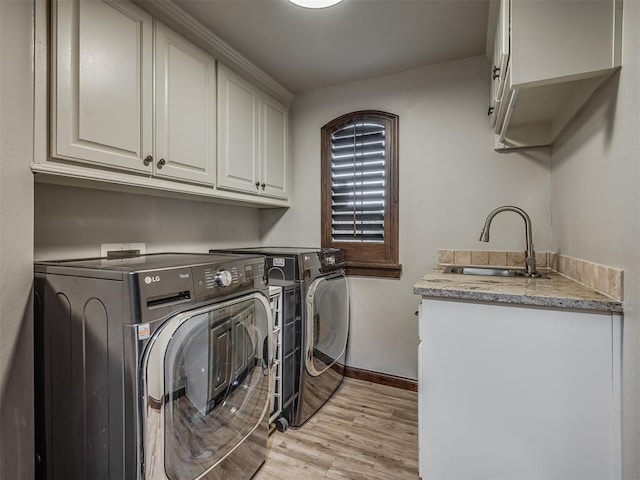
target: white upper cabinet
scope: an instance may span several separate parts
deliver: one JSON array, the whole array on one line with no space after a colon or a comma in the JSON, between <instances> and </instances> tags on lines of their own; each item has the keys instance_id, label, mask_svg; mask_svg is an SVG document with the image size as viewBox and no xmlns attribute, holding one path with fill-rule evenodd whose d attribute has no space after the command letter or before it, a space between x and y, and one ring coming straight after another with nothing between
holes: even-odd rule
<instances>
[{"instance_id":1,"label":"white upper cabinet","mask_svg":"<svg viewBox=\"0 0 640 480\"><path fill-rule=\"evenodd\" d=\"M546 1L516 0L500 0L492 76L497 70L499 78L493 81L492 102L494 106L492 123L496 133L496 150L550 145L581 110L592 95L621 65L621 32L622 0L568 0Z\"/></svg>"},{"instance_id":2,"label":"white upper cabinet","mask_svg":"<svg viewBox=\"0 0 640 480\"><path fill-rule=\"evenodd\" d=\"M494 127L499 116L502 95L508 70L508 65L510 46L510 34L509 36L510 27L509 16L510 0L499 0L500 4L495 37L491 75L491 100L489 114L491 126Z\"/></svg>"},{"instance_id":3,"label":"white upper cabinet","mask_svg":"<svg viewBox=\"0 0 640 480\"><path fill-rule=\"evenodd\" d=\"M288 172L287 152L288 138L288 109L273 99L262 94L260 101L260 120L261 168L261 191L266 195L283 198L288 198L287 182Z\"/></svg>"},{"instance_id":4,"label":"white upper cabinet","mask_svg":"<svg viewBox=\"0 0 640 480\"><path fill-rule=\"evenodd\" d=\"M185 16L170 2L140 2L135 4L127 0L51 0L51 37L45 24L49 2L36 2L36 45L35 54L36 88L35 161L31 166L37 180L92 187L99 181L113 189L129 191L139 188L141 192L170 196L187 194L203 200L222 200L263 207L289 207L288 108L270 94L288 104L292 95L210 32L205 31L196 21ZM168 21L180 13L172 30L137 5L151 9L160 8L160 15ZM217 62L211 52L232 56L230 63L244 75L237 74ZM50 123L40 120L50 110Z\"/></svg>"},{"instance_id":5,"label":"white upper cabinet","mask_svg":"<svg viewBox=\"0 0 640 480\"><path fill-rule=\"evenodd\" d=\"M288 175L288 109L278 102L265 94L223 65L218 64L218 187L284 199L288 197L287 179Z\"/></svg>"},{"instance_id":6,"label":"white upper cabinet","mask_svg":"<svg viewBox=\"0 0 640 480\"><path fill-rule=\"evenodd\" d=\"M55 57L52 62L52 103L51 156L62 158L69 158L92 164L145 172L151 172L151 165L145 165L144 158L152 152L152 17L129 2L101 1L77 1L61 0L53 4L53 37Z\"/></svg>"},{"instance_id":7,"label":"white upper cabinet","mask_svg":"<svg viewBox=\"0 0 640 480\"><path fill-rule=\"evenodd\" d=\"M160 177L197 182L211 185L215 185L216 155L216 86L215 61L212 57L157 21L155 31L155 134L154 174Z\"/></svg>"},{"instance_id":8,"label":"white upper cabinet","mask_svg":"<svg viewBox=\"0 0 640 480\"><path fill-rule=\"evenodd\" d=\"M258 109L257 92L255 88L241 77L219 63L218 73L218 186L253 193L259 190L258 139Z\"/></svg>"}]
</instances>

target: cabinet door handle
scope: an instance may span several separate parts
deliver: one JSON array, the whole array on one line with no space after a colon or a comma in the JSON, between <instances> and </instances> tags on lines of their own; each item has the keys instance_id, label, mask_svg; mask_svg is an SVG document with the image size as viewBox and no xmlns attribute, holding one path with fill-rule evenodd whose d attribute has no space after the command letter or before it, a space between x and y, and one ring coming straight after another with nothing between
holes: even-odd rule
<instances>
[{"instance_id":1,"label":"cabinet door handle","mask_svg":"<svg viewBox=\"0 0 640 480\"><path fill-rule=\"evenodd\" d=\"M263 182L261 185L262 190L264 191L266 186L265 182L264 184Z\"/></svg>"},{"instance_id":2,"label":"cabinet door handle","mask_svg":"<svg viewBox=\"0 0 640 480\"><path fill-rule=\"evenodd\" d=\"M144 159L143 162L144 166L148 166L153 162L153 158L151 155L147 155Z\"/></svg>"},{"instance_id":3,"label":"cabinet door handle","mask_svg":"<svg viewBox=\"0 0 640 480\"><path fill-rule=\"evenodd\" d=\"M496 79L499 78L500 74L500 67L494 66L493 68L492 79Z\"/></svg>"},{"instance_id":4,"label":"cabinet door handle","mask_svg":"<svg viewBox=\"0 0 640 480\"><path fill-rule=\"evenodd\" d=\"M256 189L259 189L260 187L260 182L258 181L255 182Z\"/></svg>"},{"instance_id":5,"label":"cabinet door handle","mask_svg":"<svg viewBox=\"0 0 640 480\"><path fill-rule=\"evenodd\" d=\"M493 113L494 109L494 106L489 106L487 114L489 116Z\"/></svg>"},{"instance_id":6,"label":"cabinet door handle","mask_svg":"<svg viewBox=\"0 0 640 480\"><path fill-rule=\"evenodd\" d=\"M157 167L158 169L162 169L162 168L166 163L165 159L160 159L157 163Z\"/></svg>"}]
</instances>

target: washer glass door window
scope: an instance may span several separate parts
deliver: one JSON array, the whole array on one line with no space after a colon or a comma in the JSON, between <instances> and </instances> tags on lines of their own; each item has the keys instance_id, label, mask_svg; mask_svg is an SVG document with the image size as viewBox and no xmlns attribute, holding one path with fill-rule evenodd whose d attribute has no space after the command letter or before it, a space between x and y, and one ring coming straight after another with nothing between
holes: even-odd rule
<instances>
[{"instance_id":1,"label":"washer glass door window","mask_svg":"<svg viewBox=\"0 0 640 480\"><path fill-rule=\"evenodd\" d=\"M272 319L268 299L259 293L180 314L166 322L153 337L144 359L145 381L145 477L150 478L167 478L171 480L193 479L212 469L258 426L267 412L269 400L269 376L272 359L271 330Z\"/></svg>"}]
</instances>

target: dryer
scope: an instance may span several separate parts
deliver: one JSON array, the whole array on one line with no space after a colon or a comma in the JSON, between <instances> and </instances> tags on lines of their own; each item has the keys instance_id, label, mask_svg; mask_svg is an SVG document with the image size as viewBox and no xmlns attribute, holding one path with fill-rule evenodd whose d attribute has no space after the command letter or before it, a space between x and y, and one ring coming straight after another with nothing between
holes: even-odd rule
<instances>
[{"instance_id":1,"label":"dryer","mask_svg":"<svg viewBox=\"0 0 640 480\"><path fill-rule=\"evenodd\" d=\"M235 253L257 253L265 255L267 260L267 272L269 284L283 287L284 294L283 317L283 356L282 360L283 402L283 417L286 421L284 425L280 422L279 429L286 428L287 423L295 427L303 425L333 394L343 380L349 329L349 294L345 268L346 264L343 252L339 249L328 249L289 247L257 247L229 250Z\"/></svg>"},{"instance_id":2,"label":"dryer","mask_svg":"<svg viewBox=\"0 0 640 480\"><path fill-rule=\"evenodd\" d=\"M36 318L36 379L37 477L57 479L152 479L191 480L195 478L244 480L251 477L266 458L272 361L272 319L265 274L265 257L258 255L171 254L146 255L119 260L101 258L39 263L35 264Z\"/></svg>"}]
</instances>

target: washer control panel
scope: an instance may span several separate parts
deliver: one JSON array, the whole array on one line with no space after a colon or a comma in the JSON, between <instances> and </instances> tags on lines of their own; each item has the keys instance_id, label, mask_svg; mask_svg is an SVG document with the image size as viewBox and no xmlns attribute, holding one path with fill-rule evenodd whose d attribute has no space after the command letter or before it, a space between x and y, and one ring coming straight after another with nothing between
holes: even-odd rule
<instances>
[{"instance_id":1,"label":"washer control panel","mask_svg":"<svg viewBox=\"0 0 640 480\"><path fill-rule=\"evenodd\" d=\"M232 273L228 270L220 270L215 274L214 279L215 283L220 287L227 287L231 285L233 281Z\"/></svg>"},{"instance_id":2,"label":"washer control panel","mask_svg":"<svg viewBox=\"0 0 640 480\"><path fill-rule=\"evenodd\" d=\"M207 290L215 290L218 288L223 288L228 287L235 283L239 283L238 271L237 267L232 267L228 268L211 266L213 267L202 267L200 274L196 273L195 275L197 288L199 287L203 287Z\"/></svg>"},{"instance_id":3,"label":"washer control panel","mask_svg":"<svg viewBox=\"0 0 640 480\"><path fill-rule=\"evenodd\" d=\"M261 256L252 256L246 259L237 259L231 262L223 264L200 266L193 267L193 273L196 299L202 299L228 295L234 293L238 293L255 289L261 289L266 287L265 271L265 259Z\"/></svg>"}]
</instances>

